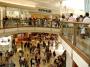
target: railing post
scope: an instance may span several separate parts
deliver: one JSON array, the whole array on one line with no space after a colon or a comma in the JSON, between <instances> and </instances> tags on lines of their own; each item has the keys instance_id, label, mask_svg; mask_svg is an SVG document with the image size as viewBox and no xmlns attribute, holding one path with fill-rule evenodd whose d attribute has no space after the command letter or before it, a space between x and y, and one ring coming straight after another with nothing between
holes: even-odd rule
<instances>
[{"instance_id":1,"label":"railing post","mask_svg":"<svg viewBox=\"0 0 90 67\"><path fill-rule=\"evenodd\" d=\"M61 32L60 34L62 37L63 33L63 23L61 21Z\"/></svg>"},{"instance_id":2,"label":"railing post","mask_svg":"<svg viewBox=\"0 0 90 67\"><path fill-rule=\"evenodd\" d=\"M76 45L76 40L77 32L77 28L76 24L74 24L73 31L73 45Z\"/></svg>"},{"instance_id":3,"label":"railing post","mask_svg":"<svg viewBox=\"0 0 90 67\"><path fill-rule=\"evenodd\" d=\"M52 21L50 21L50 25L51 27L49 28L52 28Z\"/></svg>"}]
</instances>

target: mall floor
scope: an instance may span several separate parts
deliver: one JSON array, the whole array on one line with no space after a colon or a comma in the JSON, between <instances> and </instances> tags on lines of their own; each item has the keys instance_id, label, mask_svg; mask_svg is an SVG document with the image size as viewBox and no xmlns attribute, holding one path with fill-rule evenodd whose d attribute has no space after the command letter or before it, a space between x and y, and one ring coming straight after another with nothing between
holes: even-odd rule
<instances>
[{"instance_id":1,"label":"mall floor","mask_svg":"<svg viewBox=\"0 0 90 67\"><path fill-rule=\"evenodd\" d=\"M50 67L50 64L53 64L55 58L59 55L63 55L61 54L65 51L62 51L63 48L62 47L60 43L58 49L55 49L55 47L56 46L50 47L51 51L54 51L55 50L57 55L56 57L53 57L51 58L49 63L43 64L42 60L43 56L43 48L41 48L41 60L40 67ZM30 59L35 55L31 54L30 54L29 50L26 48L22 49L24 50L24 56L28 61L28 63L29 67L31 67L30 63ZM20 52L17 52L13 55L14 56L9 59L11 60L15 63L16 67L20 67L19 62L19 54L18 53ZM22 47L18 46L17 45L18 49ZM28 56L27 57L27 55L28 55ZM35 67L36 67L36 66L35 65Z\"/></svg>"}]
</instances>

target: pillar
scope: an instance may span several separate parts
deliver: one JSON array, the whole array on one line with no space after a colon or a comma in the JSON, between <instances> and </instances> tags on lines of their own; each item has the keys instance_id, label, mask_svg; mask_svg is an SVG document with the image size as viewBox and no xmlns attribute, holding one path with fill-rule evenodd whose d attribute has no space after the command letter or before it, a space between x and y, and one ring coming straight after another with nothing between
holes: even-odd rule
<instances>
[{"instance_id":1,"label":"pillar","mask_svg":"<svg viewBox=\"0 0 90 67\"><path fill-rule=\"evenodd\" d=\"M0 7L0 28L3 28L3 7Z\"/></svg>"},{"instance_id":2,"label":"pillar","mask_svg":"<svg viewBox=\"0 0 90 67\"><path fill-rule=\"evenodd\" d=\"M84 6L85 12L89 12L90 10L90 0L84 0Z\"/></svg>"}]
</instances>

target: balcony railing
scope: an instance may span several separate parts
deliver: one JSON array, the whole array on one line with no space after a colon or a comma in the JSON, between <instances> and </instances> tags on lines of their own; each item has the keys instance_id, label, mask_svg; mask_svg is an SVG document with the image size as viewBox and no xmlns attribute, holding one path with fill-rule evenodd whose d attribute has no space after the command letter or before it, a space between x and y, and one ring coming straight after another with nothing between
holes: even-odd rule
<instances>
[{"instance_id":1,"label":"balcony railing","mask_svg":"<svg viewBox=\"0 0 90 67\"><path fill-rule=\"evenodd\" d=\"M62 36L75 46L75 47L79 49L90 59L90 23L76 22L71 22L63 21L65 22L61 22L61 34L60 35Z\"/></svg>"},{"instance_id":2,"label":"balcony railing","mask_svg":"<svg viewBox=\"0 0 90 67\"><path fill-rule=\"evenodd\" d=\"M0 20L0 28L3 29L8 28L12 28L25 27L41 27L54 28L60 28L60 24L59 26L58 23L50 21L44 22L39 21L41 22L36 21L34 22L35 21L26 20L14 19L10 19L8 20Z\"/></svg>"}]
</instances>

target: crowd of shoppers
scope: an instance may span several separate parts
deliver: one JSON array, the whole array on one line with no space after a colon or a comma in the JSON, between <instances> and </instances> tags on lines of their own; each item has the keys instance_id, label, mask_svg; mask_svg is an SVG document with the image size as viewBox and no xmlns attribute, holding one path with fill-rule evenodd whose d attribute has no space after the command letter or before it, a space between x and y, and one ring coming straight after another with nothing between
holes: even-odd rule
<instances>
[{"instance_id":1,"label":"crowd of shoppers","mask_svg":"<svg viewBox=\"0 0 90 67\"><path fill-rule=\"evenodd\" d=\"M18 58L20 67L30 67L28 66L33 67L42 67L40 66L45 67L52 67L53 64L53 67L59 67L60 67L60 66L58 66L57 62L56 64L57 61L55 62L56 59L58 59L58 56L55 50L53 52L52 49L49 47L54 47L54 43L53 43L54 41L57 45L56 40L57 42L57 35L55 34L41 33L31 33L33 34L29 34L29 36L21 41L25 41L22 43L21 44L21 50L19 50L18 56L19 54ZM61 54L59 59L58 64L59 62L60 61L62 62L62 60L60 60L62 57L61 58ZM28 54L24 53L28 50L29 53ZM63 63L62 64L61 62L61 67L64 67L63 66ZM64 58L63 60L64 62L65 62ZM19 43L14 43L17 44ZM22 45L23 43L23 47Z\"/></svg>"},{"instance_id":2,"label":"crowd of shoppers","mask_svg":"<svg viewBox=\"0 0 90 67\"><path fill-rule=\"evenodd\" d=\"M13 59L11 59L14 54L14 52L12 51L8 51L8 50L4 53L0 52L0 67L15 67L15 63L11 60Z\"/></svg>"}]
</instances>

